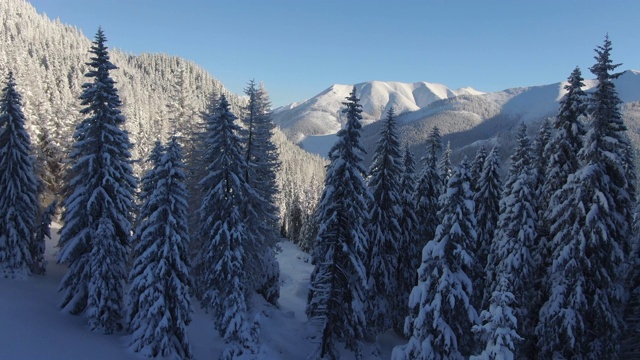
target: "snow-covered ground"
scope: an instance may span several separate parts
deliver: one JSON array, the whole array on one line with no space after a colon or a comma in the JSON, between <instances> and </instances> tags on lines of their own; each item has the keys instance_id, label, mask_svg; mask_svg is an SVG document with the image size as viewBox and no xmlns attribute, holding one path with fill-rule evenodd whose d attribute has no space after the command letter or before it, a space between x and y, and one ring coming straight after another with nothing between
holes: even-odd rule
<instances>
[{"instance_id":1,"label":"snow-covered ground","mask_svg":"<svg viewBox=\"0 0 640 360\"><path fill-rule=\"evenodd\" d=\"M57 236L47 243L46 256L48 260L46 276L34 276L25 280L0 279L0 359L14 360L31 359L65 360L82 359L106 360L121 359L143 359L144 357L128 349L128 337L124 333L109 335L91 332L84 316L75 316L62 312L59 308L60 294L56 291L66 268L55 263ZM257 296L253 299L255 312L261 312L261 349L256 359L305 359L315 346L312 339L314 330L307 326L304 312L307 296L309 276L313 268L309 261L309 255L302 252L290 242L282 242L278 258L281 270L281 296L278 308L273 307ZM194 298L193 303L194 311L193 320L189 327L189 336L196 359L217 359L225 345L214 328L212 319L200 309L198 303ZM382 358L389 359L392 347L402 342L397 336L388 333L381 337ZM60 225L54 223L52 233L56 233ZM343 359L352 359L352 355L345 353ZM369 352L365 348L365 359Z\"/></svg>"}]
</instances>

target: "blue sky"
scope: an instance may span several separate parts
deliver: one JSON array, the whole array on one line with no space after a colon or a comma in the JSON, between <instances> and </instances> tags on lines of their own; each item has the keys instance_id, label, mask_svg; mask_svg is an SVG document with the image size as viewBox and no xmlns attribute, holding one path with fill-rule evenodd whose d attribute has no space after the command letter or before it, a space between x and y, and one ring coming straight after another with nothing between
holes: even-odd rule
<instances>
[{"instance_id":1,"label":"blue sky","mask_svg":"<svg viewBox=\"0 0 640 360\"><path fill-rule=\"evenodd\" d=\"M581 67L585 78L592 78L588 69L593 63L594 49L608 33L613 43L613 61L624 64L619 69L640 69L640 44L638 27L640 1L630 0L490 0L386 1L372 0L108 0L29 0L39 12L80 28L90 39L101 25L109 41L108 45L131 53L158 52L181 56L202 66L234 92L240 93L248 80L263 81L275 107L311 97L335 83L350 84L373 80L410 82L423 81L441 83L451 88L470 86L483 91L496 91L512 87L547 84L565 80L576 65Z\"/></svg>"}]
</instances>

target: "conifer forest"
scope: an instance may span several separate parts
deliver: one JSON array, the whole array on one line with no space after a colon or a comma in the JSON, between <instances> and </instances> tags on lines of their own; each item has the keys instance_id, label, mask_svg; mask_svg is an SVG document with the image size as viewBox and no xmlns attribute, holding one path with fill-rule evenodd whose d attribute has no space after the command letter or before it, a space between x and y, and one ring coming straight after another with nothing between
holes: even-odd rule
<instances>
[{"instance_id":1,"label":"conifer forest","mask_svg":"<svg viewBox=\"0 0 640 360\"><path fill-rule=\"evenodd\" d=\"M592 67L568 69L554 115L533 121L500 118L510 131L462 146L458 135L433 123L408 138L404 117L393 106L380 113L374 127L363 122L363 96L356 85L339 103L342 125L326 156L313 155L291 141L276 119L266 84L249 79L242 95L233 94L199 66L175 56L149 54L129 55L110 48L107 31L99 28L90 41L74 28L47 19L22 0L1 1L2 43L0 50L0 262L3 290L51 276L49 268L63 269L53 301L61 318L81 319L81 332L122 337L122 354L141 357L177 359L272 359L278 331L298 315L301 343L291 345L307 359L472 359L476 360L519 359L640 359L639 231L636 158L640 103L622 101L616 83L620 75L612 36L594 45ZM283 312L292 297L285 288L294 259L309 268L302 291L302 315ZM191 339L203 337L215 342L215 351L197 356ZM203 317L211 332L201 335L192 329ZM295 247L297 259L283 257L287 246Z\"/></svg>"}]
</instances>

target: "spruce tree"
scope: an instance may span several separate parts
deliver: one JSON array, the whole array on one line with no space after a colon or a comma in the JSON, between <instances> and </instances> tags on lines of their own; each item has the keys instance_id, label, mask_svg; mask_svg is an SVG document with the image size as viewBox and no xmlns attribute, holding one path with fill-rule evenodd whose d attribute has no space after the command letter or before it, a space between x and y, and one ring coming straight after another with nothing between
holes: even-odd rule
<instances>
[{"instance_id":1,"label":"spruce tree","mask_svg":"<svg viewBox=\"0 0 640 360\"><path fill-rule=\"evenodd\" d=\"M541 124L533 145L533 152L532 167L534 174L533 173L534 178L533 189L537 195L538 200L542 194L542 189L549 160L548 158L547 147L551 139L551 129L552 125L550 119L545 118ZM541 210L544 204L538 201L540 206L537 208Z\"/></svg>"},{"instance_id":2,"label":"spruce tree","mask_svg":"<svg viewBox=\"0 0 640 360\"><path fill-rule=\"evenodd\" d=\"M483 165L482 171L477 182L477 191L474 195L475 209L475 213L477 224L477 241L474 247L478 263L482 269L486 269L488 256L497 226L500 212L500 199L502 192L502 184L500 176L500 158L497 147L494 147L487 156ZM479 290L475 293L481 297L480 290L485 288L485 276L474 279L474 289Z\"/></svg>"},{"instance_id":3,"label":"spruce tree","mask_svg":"<svg viewBox=\"0 0 640 360\"><path fill-rule=\"evenodd\" d=\"M452 172L452 166L450 157L452 152L449 140L444 151L442 157L438 163L438 173L440 180L440 194L443 194L447 188L448 184L448 181L451 176Z\"/></svg>"},{"instance_id":4,"label":"spruce tree","mask_svg":"<svg viewBox=\"0 0 640 360\"><path fill-rule=\"evenodd\" d=\"M70 155L72 164L63 217L64 224L61 230L59 262L69 265L68 271L62 280L60 289L63 293L62 307L74 314L87 311L92 329L110 333L120 328L119 322L123 315L122 299L127 260L126 251L129 242L132 213L135 207L133 196L137 181L132 172L129 150L131 146L127 132L121 129L125 119L120 111L121 103L114 81L109 72L116 68L109 60L104 33L99 28L91 49L93 56L88 64L90 69L85 76L93 80L83 85L84 90L80 98L84 107L81 112L86 118L77 126L74 136L73 150Z\"/></svg>"},{"instance_id":5,"label":"spruce tree","mask_svg":"<svg viewBox=\"0 0 640 360\"><path fill-rule=\"evenodd\" d=\"M400 316L395 312L402 309L405 299L398 301L399 287L397 275L400 252L399 246L404 235L403 230L400 225L402 215L402 203L400 183L402 176L402 169L400 145L396 132L396 122L393 107L387 113L374 154L372 164L369 172L368 187L372 196L369 206L369 221L367 225L369 240L369 251L367 263L367 272L369 279L369 297L367 312L369 323L368 329L371 334L378 335L391 327L392 321Z\"/></svg>"},{"instance_id":6,"label":"spruce tree","mask_svg":"<svg viewBox=\"0 0 640 360\"><path fill-rule=\"evenodd\" d=\"M129 295L129 329L131 333L131 349L151 357L176 357L182 359L191 359L192 355L185 327L191 322L191 304L189 294L191 283L188 269L189 263L188 256L187 203L182 149L174 135L163 153L162 147L156 146L150 158L154 166L147 174L156 179L155 184L141 207L154 210L144 217L136 230L138 240L134 252L135 256L132 270L129 277L131 284Z\"/></svg>"},{"instance_id":7,"label":"spruce tree","mask_svg":"<svg viewBox=\"0 0 640 360\"><path fill-rule=\"evenodd\" d=\"M471 356L469 360L511 360L515 359L516 347L516 343L523 339L517 334L518 322L512 307L516 302L515 297L510 291L511 285L509 281L510 274L499 274L498 289L492 293L489 303L488 310L482 311L481 315L482 325L474 325L473 331L480 334L486 346L480 354L475 356Z\"/></svg>"},{"instance_id":8,"label":"spruce tree","mask_svg":"<svg viewBox=\"0 0 640 360\"><path fill-rule=\"evenodd\" d=\"M574 240L565 237L567 230L566 226L572 226L576 219L572 217L570 221L561 219L568 214L558 211L560 205L566 200L567 192L562 190L569 179L580 167L578 153L582 147L583 137L585 133L583 123L586 118L587 102L587 97L582 89L584 85L581 70L577 66L572 72L565 86L567 93L560 103L559 111L552 123L555 133L547 146L546 154L549 158L539 199L542 216L538 228L540 240L538 251L540 258L538 273L542 275L538 293L539 317L536 332L538 339L538 346L542 349L541 356L551 356L550 349L557 345L558 339L549 334L559 332L553 319L556 314L549 314L550 304L560 299L561 295L556 287L561 282L572 279L574 275L570 272L560 275L554 257L559 256L564 257L569 254L577 255L571 244ZM562 249L570 252L563 254L556 251ZM559 262L564 263L568 258ZM573 262L572 267L577 264Z\"/></svg>"},{"instance_id":9,"label":"spruce tree","mask_svg":"<svg viewBox=\"0 0 640 360\"><path fill-rule=\"evenodd\" d=\"M370 196L363 178L364 169L361 163L363 149L359 142L362 116L362 109L354 87L344 104L347 121L343 129L338 132L338 140L330 150L325 186L319 205L318 218L320 225L314 252L315 267L311 275L311 284L306 311L309 321L319 329L319 347L310 357L314 359L329 358L335 359L339 356L335 346L335 342L344 342L347 349L355 352L358 358L361 351L361 341L365 335L366 321L364 309L367 284L364 262L368 246L365 222L367 218L366 207L370 200Z\"/></svg>"},{"instance_id":10,"label":"spruce tree","mask_svg":"<svg viewBox=\"0 0 640 360\"><path fill-rule=\"evenodd\" d=\"M195 286L199 289L200 300L204 309L213 314L215 326L221 336L231 347L242 353L242 348L252 351L256 339L250 338L250 324L247 318L249 288L245 279L246 244L251 239L247 229L249 220L255 219L255 214L248 214L248 197L256 195L246 182L246 160L237 117L231 110L226 97L222 94L217 109L207 116L205 159L208 163L207 174L200 182L204 194L199 212L201 225L199 234L204 240L196 262Z\"/></svg>"},{"instance_id":11,"label":"spruce tree","mask_svg":"<svg viewBox=\"0 0 640 360\"><path fill-rule=\"evenodd\" d=\"M475 264L475 257L469 248L476 240L474 208L469 180L468 165L457 167L450 178L446 193L443 197L443 207L440 213L442 221L438 227L434 239L428 242L423 251L422 263L418 271L418 284L412 291L409 301L411 312L405 324L405 332L410 338L407 344L395 348L392 356L393 360L412 359L463 359L469 356L473 348L472 326L478 324L478 316L471 302L473 294L472 280L468 274L472 271Z\"/></svg>"},{"instance_id":12,"label":"spruce tree","mask_svg":"<svg viewBox=\"0 0 640 360\"><path fill-rule=\"evenodd\" d=\"M405 318L409 314L408 303L409 296L413 288L417 283L417 270L421 262L420 250L417 243L417 233L418 225L416 213L415 192L415 163L413 155L407 145L404 152L403 161L403 171L400 186L401 208L401 216L399 220L402 235L398 244L398 268L396 272L398 281L398 289L396 307L396 317L392 319L394 328L397 334L403 335Z\"/></svg>"},{"instance_id":13,"label":"spruce tree","mask_svg":"<svg viewBox=\"0 0 640 360\"><path fill-rule=\"evenodd\" d=\"M438 165L437 154L442 148L441 138L438 127L434 127L431 132L427 140L427 154L422 160L422 170L419 177L416 188L416 214L418 222L418 248L423 248L427 241L433 239L438 222L437 214L439 209L438 200L441 193L440 182L440 178L438 174Z\"/></svg>"},{"instance_id":14,"label":"spruce tree","mask_svg":"<svg viewBox=\"0 0 640 360\"><path fill-rule=\"evenodd\" d=\"M144 227L149 225L141 220L149 218L156 208L152 207L158 204L149 200L155 190L156 187L159 180L158 176L158 172L154 171L166 151L165 147L158 139L146 160L149 170L145 172L145 173L140 180L140 188L137 195L140 206L138 214L136 218L135 230L132 238L133 258L137 258L140 254L136 253L137 244L138 244L140 236L144 231Z\"/></svg>"},{"instance_id":15,"label":"spruce tree","mask_svg":"<svg viewBox=\"0 0 640 360\"><path fill-rule=\"evenodd\" d=\"M613 65L610 58L611 43L607 36L603 45L596 48L596 64L590 69L599 82L590 99L588 110L590 125L578 156L582 166L568 180L561 190L561 202L552 214L555 221L551 228L553 249L553 264L549 276L550 294L540 313L539 342L542 357L546 354L558 357L583 359L618 358L622 325L621 306L625 258L630 246L631 216L635 193L633 186L630 182L628 144L625 134L626 129L619 110L620 101L612 81L619 75L609 73L620 65Z\"/></svg>"},{"instance_id":16,"label":"spruce tree","mask_svg":"<svg viewBox=\"0 0 640 360\"><path fill-rule=\"evenodd\" d=\"M470 170L470 174L472 181L472 189L475 194L478 190L478 183L480 178L483 171L484 163L487 157L487 152L485 146L481 145L477 152L475 157L471 165Z\"/></svg>"},{"instance_id":17,"label":"spruce tree","mask_svg":"<svg viewBox=\"0 0 640 360\"><path fill-rule=\"evenodd\" d=\"M540 206L543 211L539 229L546 232L555 221L551 214L562 200L558 191L567 183L569 176L577 171L580 166L578 154L582 146L582 142L585 132L583 124L586 118L587 102L587 96L582 89L584 85L581 70L577 66L570 75L564 88L568 92L560 102L558 114L553 120L552 125L555 130L554 135L547 146L546 152L548 163L545 171L544 180L540 194ZM552 251L550 241L555 235L550 233L543 239L542 248L542 256L545 260L546 265L550 265L551 261L549 257Z\"/></svg>"},{"instance_id":18,"label":"spruce tree","mask_svg":"<svg viewBox=\"0 0 640 360\"><path fill-rule=\"evenodd\" d=\"M37 274L44 275L46 271L46 262L45 258L46 240L47 238L51 239L51 230L50 226L57 209L58 202L55 198L39 215L35 233L34 241L32 242L30 252L31 253L33 262L31 268L32 273Z\"/></svg>"},{"instance_id":19,"label":"spruce tree","mask_svg":"<svg viewBox=\"0 0 640 360\"><path fill-rule=\"evenodd\" d=\"M489 303L492 294L499 288L500 274L507 274L511 276L511 291L515 298L514 312L518 320L518 332L525 340L518 352L518 356L531 357L535 347L533 339L534 329L537 317L533 312L532 300L535 296L534 285L536 265L533 254L537 239L536 230L537 213L535 207L535 194L532 188L535 181L533 166L531 156L531 145L526 133L526 126L522 123L519 128L516 148L510 159L511 163L508 177L500 203L500 214L494 240L491 245L486 268L487 280L485 291L485 303Z\"/></svg>"},{"instance_id":20,"label":"spruce tree","mask_svg":"<svg viewBox=\"0 0 640 360\"><path fill-rule=\"evenodd\" d=\"M271 118L271 107L268 95L263 86L257 87L254 81L250 81L244 92L250 100L245 109L246 114L244 118L245 130L244 134L246 166L245 171L245 181L256 191L256 195L248 199L248 212L255 213L256 217L249 223L247 228L251 241L247 243L245 249L247 258L245 274L248 278L246 282L268 301L275 305L279 297L279 266L276 259L274 250L280 238L278 230L278 216L279 210L276 204L276 197L278 190L276 179L276 173L280 165L278 157L277 149L272 139L275 127Z\"/></svg>"},{"instance_id":21,"label":"spruce tree","mask_svg":"<svg viewBox=\"0 0 640 360\"><path fill-rule=\"evenodd\" d=\"M34 262L34 257L39 257L39 246L34 247L34 227L38 210L38 181L35 174L34 159L31 154L31 143L29 135L25 128L25 117L22 111L21 95L17 92L13 73L9 72L6 86L3 90L0 100L0 189L0 258L0 267L5 277L25 277L30 275ZM38 253L31 253L35 249Z\"/></svg>"}]
</instances>

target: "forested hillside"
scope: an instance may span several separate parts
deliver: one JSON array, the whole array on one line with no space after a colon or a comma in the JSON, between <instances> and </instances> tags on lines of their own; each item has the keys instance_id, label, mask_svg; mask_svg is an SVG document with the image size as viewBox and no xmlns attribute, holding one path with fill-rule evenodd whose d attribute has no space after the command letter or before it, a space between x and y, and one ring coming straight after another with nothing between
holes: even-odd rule
<instances>
[{"instance_id":1,"label":"forested hillside","mask_svg":"<svg viewBox=\"0 0 640 360\"><path fill-rule=\"evenodd\" d=\"M2 0L0 4L1 41L0 46L0 74L6 74L9 70L13 71L18 89L23 95L23 106L28 128L37 151L42 175L51 193L59 191L63 184L63 162L69 150L72 134L81 117L79 97L87 70L88 52L92 42L76 28L38 14L35 8L24 0ZM234 111L240 112L247 98L229 92L224 85L201 67L180 57L163 54L127 54L118 50L116 44L109 44L116 48L110 50L111 60L119 68L112 73L123 102L122 111L126 118L125 126L133 144L133 158L143 160L149 155L155 141L167 139L175 120L184 132L197 130L205 110L213 95L225 94ZM306 195L319 192L318 187L324 177L325 160L300 150L283 136L275 136L283 165L278 175L278 183L285 193L277 199L284 215L292 206L290 199L304 199ZM144 160L134 164L134 168L139 175L145 166Z\"/></svg>"}]
</instances>

